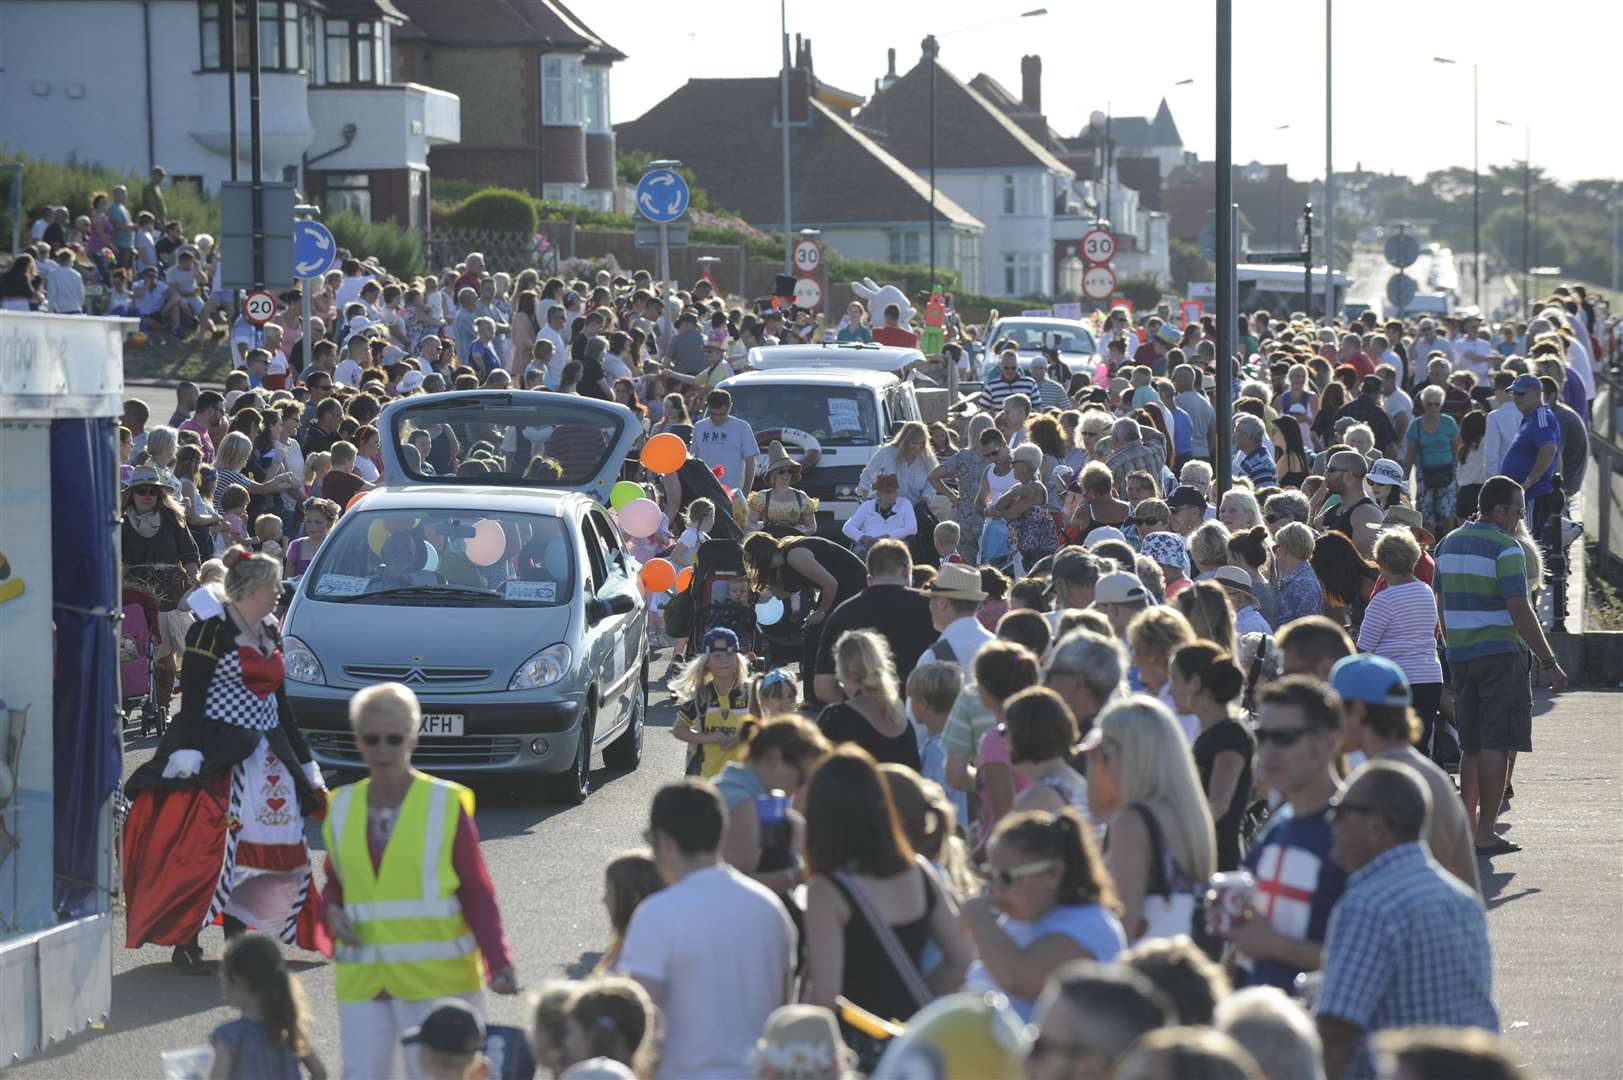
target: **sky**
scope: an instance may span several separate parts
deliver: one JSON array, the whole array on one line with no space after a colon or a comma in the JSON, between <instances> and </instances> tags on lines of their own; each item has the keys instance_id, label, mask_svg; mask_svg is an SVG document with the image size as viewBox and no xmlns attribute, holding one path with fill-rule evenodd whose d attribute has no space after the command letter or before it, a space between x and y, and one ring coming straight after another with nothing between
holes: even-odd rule
<instances>
[{"instance_id":1,"label":"sky","mask_svg":"<svg viewBox=\"0 0 1623 1080\"><path fill-rule=\"evenodd\" d=\"M1335 6L1333 161L1337 172L1362 167L1418 177L1435 168L1472 164L1472 62L1479 64L1480 159L1483 164L1520 162L1530 119L1533 162L1562 181L1623 176L1623 153L1617 144L1616 54L1623 37L1623 3L1581 0L1546 9L1502 0L1343 0ZM1203 159L1213 158L1215 133L1214 0L1162 0L1146 5L1047 0L1048 15L1017 18L1045 1L787 0L788 30L811 38L815 72L822 81L867 97L886 68L886 48L897 48L899 74L916 64L925 33L938 33L941 63L965 82L984 71L1018 96L1021 55L1043 56L1043 104L1052 128L1074 136L1095 110L1150 117L1165 95L1186 145ZM648 18L653 0L577 0L573 8L597 33L630 57L614 67L611 110L615 123L633 120L693 77L759 77L778 73L781 53L778 5L766 0L666 0L673 18ZM1325 4L1316 0L1235 0L1234 11L1233 133L1235 161L1287 162L1295 178L1323 177L1325 157ZM1522 41L1535 32L1551 42L1539 75L1528 71ZM1433 56L1454 58L1452 67L1433 62Z\"/></svg>"}]
</instances>

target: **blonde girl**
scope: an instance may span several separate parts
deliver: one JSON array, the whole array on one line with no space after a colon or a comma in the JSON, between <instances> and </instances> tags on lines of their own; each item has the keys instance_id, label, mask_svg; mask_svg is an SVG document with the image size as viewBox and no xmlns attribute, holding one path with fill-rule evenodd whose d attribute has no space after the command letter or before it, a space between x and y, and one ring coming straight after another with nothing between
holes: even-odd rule
<instances>
[{"instance_id":1,"label":"blonde girl","mask_svg":"<svg viewBox=\"0 0 1623 1080\"><path fill-rule=\"evenodd\" d=\"M686 774L710 779L728 762L742 759L744 747L739 738L740 729L749 715L749 687L736 633L724 627L714 627L704 635L699 654L684 666L670 684L671 695L680 702L672 735L690 748Z\"/></svg>"},{"instance_id":2,"label":"blonde girl","mask_svg":"<svg viewBox=\"0 0 1623 1080\"><path fill-rule=\"evenodd\" d=\"M853 742L869 752L878 763L893 762L917 769L920 765L917 741L906 718L889 645L881 635L869 630L850 630L841 635L834 647L835 676L846 696L845 701L825 707L816 720L819 728L832 744Z\"/></svg>"}]
</instances>

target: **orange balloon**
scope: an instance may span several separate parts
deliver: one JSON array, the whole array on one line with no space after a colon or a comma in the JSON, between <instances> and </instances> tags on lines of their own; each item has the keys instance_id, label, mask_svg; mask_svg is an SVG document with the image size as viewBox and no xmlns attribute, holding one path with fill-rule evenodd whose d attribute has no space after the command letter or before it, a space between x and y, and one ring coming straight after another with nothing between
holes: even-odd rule
<instances>
[{"instance_id":1,"label":"orange balloon","mask_svg":"<svg viewBox=\"0 0 1623 1080\"><path fill-rule=\"evenodd\" d=\"M644 446L640 455L640 463L652 473L662 475L676 472L687 458L687 446L677 434L666 432L653 437Z\"/></svg>"},{"instance_id":2,"label":"orange balloon","mask_svg":"<svg viewBox=\"0 0 1623 1080\"><path fill-rule=\"evenodd\" d=\"M639 579L644 589L650 593L664 592L672 588L676 580L676 570L672 563L662 558L656 558L651 560L642 567Z\"/></svg>"},{"instance_id":3,"label":"orange balloon","mask_svg":"<svg viewBox=\"0 0 1623 1080\"><path fill-rule=\"evenodd\" d=\"M349 499L345 506L344 510L347 511L355 506L369 491L363 490L358 492Z\"/></svg>"},{"instance_id":4,"label":"orange balloon","mask_svg":"<svg viewBox=\"0 0 1623 1080\"><path fill-rule=\"evenodd\" d=\"M674 591L678 593L684 592L690 587L694 572L692 566L687 566L678 572L674 584Z\"/></svg>"}]
</instances>

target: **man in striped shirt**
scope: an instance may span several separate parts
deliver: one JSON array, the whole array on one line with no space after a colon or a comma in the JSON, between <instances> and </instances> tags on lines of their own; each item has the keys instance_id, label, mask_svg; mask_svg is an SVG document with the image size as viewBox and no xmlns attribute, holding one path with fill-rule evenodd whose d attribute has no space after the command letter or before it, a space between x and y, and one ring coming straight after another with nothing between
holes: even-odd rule
<instances>
[{"instance_id":1,"label":"man in striped shirt","mask_svg":"<svg viewBox=\"0 0 1623 1080\"><path fill-rule=\"evenodd\" d=\"M1507 476L1493 476L1482 486L1477 520L1451 532L1437 549L1434 583L1455 696L1455 711L1462 742L1459 790L1474 824L1477 852L1485 856L1519 851L1519 846L1495 834L1494 827L1505 786L1510 752L1531 752L1531 658L1550 672L1553 694L1565 689L1568 677L1558 663L1529 601L1526 558L1514 534L1527 505L1521 485Z\"/></svg>"},{"instance_id":2,"label":"man in striped shirt","mask_svg":"<svg viewBox=\"0 0 1623 1080\"><path fill-rule=\"evenodd\" d=\"M1031 378L1020 371L1018 352L1013 349L1007 349L1001 354L999 376L986 380L978 403L989 411L997 411L1009 396L1016 393L1025 394L1029 400L1037 400L1036 384Z\"/></svg>"}]
</instances>

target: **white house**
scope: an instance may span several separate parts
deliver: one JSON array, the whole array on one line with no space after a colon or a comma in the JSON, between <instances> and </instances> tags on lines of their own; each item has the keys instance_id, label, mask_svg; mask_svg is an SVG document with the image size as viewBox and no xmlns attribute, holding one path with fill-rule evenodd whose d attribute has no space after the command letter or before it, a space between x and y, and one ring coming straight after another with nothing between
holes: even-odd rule
<instances>
[{"instance_id":1,"label":"white house","mask_svg":"<svg viewBox=\"0 0 1623 1080\"><path fill-rule=\"evenodd\" d=\"M0 144L47 159L77 159L144 173L153 165L164 166L174 183L191 183L211 192L231 176L227 62L229 30L220 0L0 0ZM391 38L406 20L388 0L262 0L260 24L262 168L266 179L291 181L330 210L351 210L370 218L423 227L428 216L428 148L459 141L460 101L455 95L391 78ZM238 2L236 24L239 177L251 175L247 6Z\"/></svg>"},{"instance_id":2,"label":"white house","mask_svg":"<svg viewBox=\"0 0 1623 1080\"><path fill-rule=\"evenodd\" d=\"M1069 194L1075 173L993 103L937 62L934 68L935 181L937 189L986 227L981 242L983 291L1016 296L1052 296L1058 292L1056 246L1070 224L1081 224ZM883 85L857 117L858 126L928 183L931 157L930 60L926 56L907 73Z\"/></svg>"}]
</instances>

